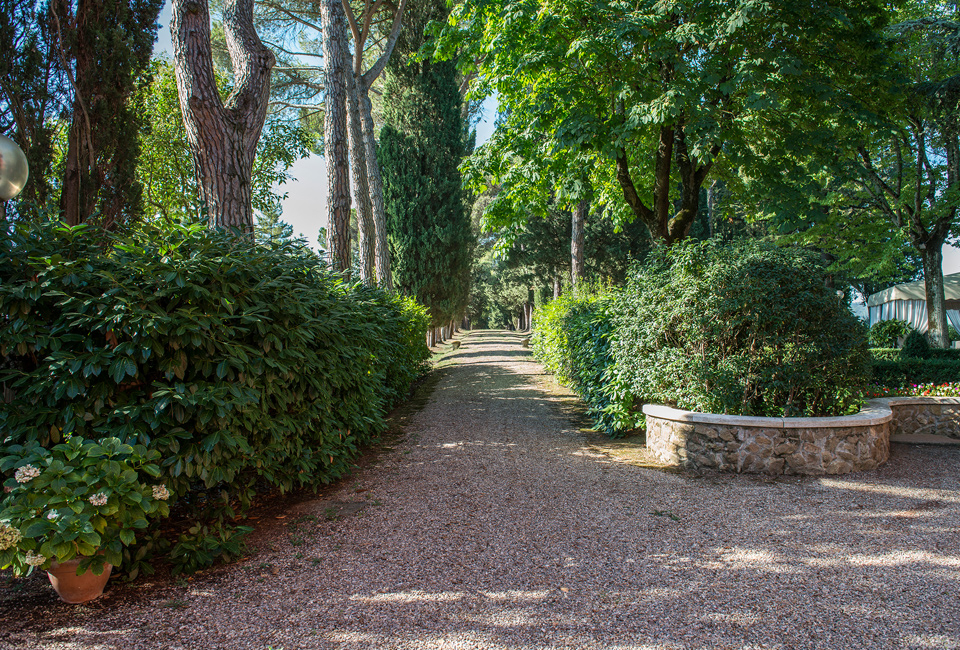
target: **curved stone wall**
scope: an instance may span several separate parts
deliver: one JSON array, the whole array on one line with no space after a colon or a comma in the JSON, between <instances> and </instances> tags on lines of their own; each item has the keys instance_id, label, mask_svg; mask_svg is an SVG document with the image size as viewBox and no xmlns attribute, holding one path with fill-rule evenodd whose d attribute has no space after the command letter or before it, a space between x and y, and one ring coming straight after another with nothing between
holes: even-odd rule
<instances>
[{"instance_id":1,"label":"curved stone wall","mask_svg":"<svg viewBox=\"0 0 960 650\"><path fill-rule=\"evenodd\" d=\"M772 474L839 474L874 469L888 459L893 414L887 400L870 400L857 415L832 418L774 418L735 416L689 412L663 406L647 405L643 408L647 421L646 445L661 462L695 468L710 468L726 471Z\"/></svg>"},{"instance_id":2,"label":"curved stone wall","mask_svg":"<svg viewBox=\"0 0 960 650\"><path fill-rule=\"evenodd\" d=\"M893 412L893 419L891 435L893 440L898 442L955 444L960 443L960 398L952 397L895 397L881 400L887 403Z\"/></svg>"}]
</instances>

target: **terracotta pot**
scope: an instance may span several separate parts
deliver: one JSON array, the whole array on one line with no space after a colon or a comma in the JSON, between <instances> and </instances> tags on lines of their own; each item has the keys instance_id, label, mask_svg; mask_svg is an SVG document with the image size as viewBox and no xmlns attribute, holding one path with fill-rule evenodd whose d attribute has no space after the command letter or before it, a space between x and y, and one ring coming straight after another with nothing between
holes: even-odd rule
<instances>
[{"instance_id":1,"label":"terracotta pot","mask_svg":"<svg viewBox=\"0 0 960 650\"><path fill-rule=\"evenodd\" d=\"M82 558L77 558L61 563L54 562L47 572L51 584L63 601L74 604L86 602L98 598L103 592L112 570L112 564L104 563L104 572L100 575L95 575L89 570L78 576L77 568Z\"/></svg>"}]
</instances>

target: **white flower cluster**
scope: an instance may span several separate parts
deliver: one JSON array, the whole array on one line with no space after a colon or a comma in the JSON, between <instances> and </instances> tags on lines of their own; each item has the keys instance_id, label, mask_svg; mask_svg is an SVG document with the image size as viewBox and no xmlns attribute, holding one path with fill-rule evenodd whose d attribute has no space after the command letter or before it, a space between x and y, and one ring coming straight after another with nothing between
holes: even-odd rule
<instances>
[{"instance_id":1,"label":"white flower cluster","mask_svg":"<svg viewBox=\"0 0 960 650\"><path fill-rule=\"evenodd\" d=\"M58 514L56 510L51 510L53 511L48 512L46 516L47 519L52 521L57 519L58 515Z\"/></svg>"},{"instance_id":2,"label":"white flower cluster","mask_svg":"<svg viewBox=\"0 0 960 650\"><path fill-rule=\"evenodd\" d=\"M0 522L0 551L6 550L15 546L22 538L21 532L17 529L4 522Z\"/></svg>"},{"instance_id":3,"label":"white flower cluster","mask_svg":"<svg viewBox=\"0 0 960 650\"><path fill-rule=\"evenodd\" d=\"M36 467L28 464L17 469L15 473L15 478L17 482L22 484L30 481L40 475L40 470Z\"/></svg>"},{"instance_id":4,"label":"white flower cluster","mask_svg":"<svg viewBox=\"0 0 960 650\"><path fill-rule=\"evenodd\" d=\"M169 491L165 485L156 485L152 487L153 496L155 499L162 500L166 501L170 496Z\"/></svg>"},{"instance_id":5,"label":"white flower cluster","mask_svg":"<svg viewBox=\"0 0 960 650\"><path fill-rule=\"evenodd\" d=\"M100 492L93 495L89 498L89 502L94 506L102 506L106 505L108 499L106 493Z\"/></svg>"},{"instance_id":6,"label":"white flower cluster","mask_svg":"<svg viewBox=\"0 0 960 650\"><path fill-rule=\"evenodd\" d=\"M31 566L40 566L46 562L46 558L44 556L37 553L33 551L27 551L24 559L25 563Z\"/></svg>"}]
</instances>

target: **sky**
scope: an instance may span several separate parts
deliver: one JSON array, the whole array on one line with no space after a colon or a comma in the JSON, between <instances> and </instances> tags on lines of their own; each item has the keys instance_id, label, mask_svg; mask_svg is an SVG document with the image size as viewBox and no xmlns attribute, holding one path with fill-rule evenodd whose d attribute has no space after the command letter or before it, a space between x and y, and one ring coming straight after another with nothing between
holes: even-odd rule
<instances>
[{"instance_id":1,"label":"sky","mask_svg":"<svg viewBox=\"0 0 960 650\"><path fill-rule=\"evenodd\" d=\"M326 227L326 173L322 157L312 155L296 162L289 171L293 179L277 189L288 194L283 202L283 220L292 226L295 234L301 235L316 249L320 227ZM489 98L484 104L483 119L477 127L477 145L484 143L492 135L497 106L495 98ZM172 49L169 29L170 5L169 0L159 16L160 28L154 53L165 52L170 54ZM948 245L943 248L943 271L946 275L960 272L960 249Z\"/></svg>"}]
</instances>

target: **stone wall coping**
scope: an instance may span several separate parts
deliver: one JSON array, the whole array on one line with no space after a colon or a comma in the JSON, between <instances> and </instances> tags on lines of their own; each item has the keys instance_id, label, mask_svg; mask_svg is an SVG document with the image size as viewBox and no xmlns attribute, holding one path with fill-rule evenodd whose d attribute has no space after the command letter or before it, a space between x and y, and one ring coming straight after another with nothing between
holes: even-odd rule
<instances>
[{"instance_id":1,"label":"stone wall coping","mask_svg":"<svg viewBox=\"0 0 960 650\"><path fill-rule=\"evenodd\" d=\"M691 412L661 405L646 404L643 408L643 413L653 417L672 421L733 426L780 429L842 427L860 427L876 425L891 421L893 414L888 401L895 398L879 399L869 400L859 413L850 416L828 417L802 417L794 418L760 417Z\"/></svg>"},{"instance_id":2,"label":"stone wall coping","mask_svg":"<svg viewBox=\"0 0 960 650\"><path fill-rule=\"evenodd\" d=\"M951 397L929 396L925 397L917 396L900 396L896 397L882 398L873 401L884 401L890 404L898 406L933 404L939 404L960 405L960 397Z\"/></svg>"}]
</instances>

